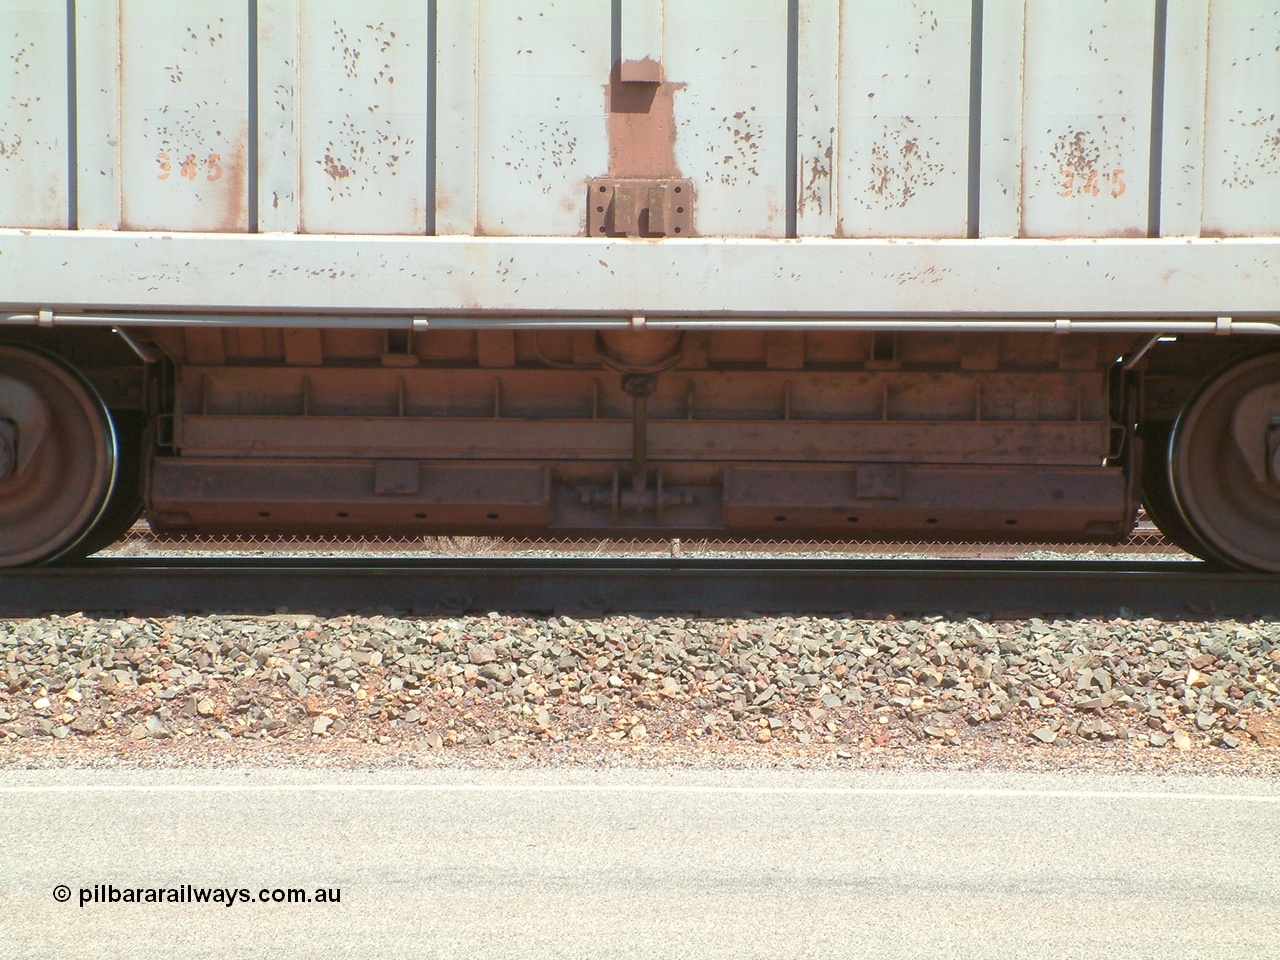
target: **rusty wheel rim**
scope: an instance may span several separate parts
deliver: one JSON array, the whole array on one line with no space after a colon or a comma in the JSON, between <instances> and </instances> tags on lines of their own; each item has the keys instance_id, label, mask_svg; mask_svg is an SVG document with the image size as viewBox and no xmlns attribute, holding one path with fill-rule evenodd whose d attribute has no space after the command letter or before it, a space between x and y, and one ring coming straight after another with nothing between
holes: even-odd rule
<instances>
[{"instance_id":1,"label":"rusty wheel rim","mask_svg":"<svg viewBox=\"0 0 1280 960\"><path fill-rule=\"evenodd\" d=\"M93 387L72 369L53 356L33 350L0 346L0 568L50 561L70 553L92 528L109 501L117 473L117 452L114 431L108 411Z\"/></svg>"},{"instance_id":2,"label":"rusty wheel rim","mask_svg":"<svg viewBox=\"0 0 1280 960\"><path fill-rule=\"evenodd\" d=\"M1243 402L1260 389L1280 385L1280 354L1267 354L1230 367L1209 380L1190 400L1175 423L1170 443L1169 480L1175 504L1185 523L1212 556L1238 568L1280 572L1280 479L1274 465L1268 465L1267 436L1260 430L1256 439L1258 453L1252 466L1236 436L1236 415ZM1258 477L1257 462L1263 463L1263 477ZM1253 443L1252 430L1245 439Z\"/></svg>"}]
</instances>

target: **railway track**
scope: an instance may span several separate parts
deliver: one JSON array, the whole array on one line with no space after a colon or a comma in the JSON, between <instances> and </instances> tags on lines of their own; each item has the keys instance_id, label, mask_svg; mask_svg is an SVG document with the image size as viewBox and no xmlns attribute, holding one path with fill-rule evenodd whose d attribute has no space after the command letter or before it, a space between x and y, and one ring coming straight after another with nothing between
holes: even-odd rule
<instances>
[{"instance_id":1,"label":"railway track","mask_svg":"<svg viewBox=\"0 0 1280 960\"><path fill-rule=\"evenodd\" d=\"M960 561L769 558L503 558L456 559L96 558L74 565L5 571L0 578L0 616L18 617L77 612L150 616L175 613L354 612L387 611L425 616L495 611L584 615L631 612L730 615L786 613L841 614L872 617L940 615L1142 617L1192 619L1280 617L1280 581L1269 575L1218 571L1198 561Z\"/></svg>"}]
</instances>

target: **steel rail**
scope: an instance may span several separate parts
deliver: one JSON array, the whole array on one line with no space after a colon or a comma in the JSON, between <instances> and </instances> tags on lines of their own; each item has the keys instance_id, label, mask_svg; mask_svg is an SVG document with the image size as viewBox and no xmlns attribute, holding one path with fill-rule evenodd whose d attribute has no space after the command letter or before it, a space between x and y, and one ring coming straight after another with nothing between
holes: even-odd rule
<instances>
[{"instance_id":1,"label":"steel rail","mask_svg":"<svg viewBox=\"0 0 1280 960\"><path fill-rule=\"evenodd\" d=\"M0 573L0 617L28 617L76 612L157 616L170 613L384 613L440 615L487 612L592 615L627 613L706 615L843 614L860 617L943 615L1106 617L1182 619L1280 619L1280 578L1268 575L1217 571L1200 562L962 561L890 561L754 558L712 559L687 558L332 559L129 559L91 559L76 565L11 570Z\"/></svg>"}]
</instances>

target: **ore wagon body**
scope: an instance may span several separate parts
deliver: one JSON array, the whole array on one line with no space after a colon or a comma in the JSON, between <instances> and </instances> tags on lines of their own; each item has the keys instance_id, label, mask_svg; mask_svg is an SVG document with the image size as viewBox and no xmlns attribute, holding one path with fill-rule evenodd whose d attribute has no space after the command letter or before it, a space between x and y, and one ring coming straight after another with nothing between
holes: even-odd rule
<instances>
[{"instance_id":1,"label":"ore wagon body","mask_svg":"<svg viewBox=\"0 0 1280 960\"><path fill-rule=\"evenodd\" d=\"M1280 206L1280 4L1270 0L474 0L206 0L195 6L144 0L0 1L0 565L85 554L116 537L141 511L158 531L1090 540L1125 538L1143 499L1165 532L1204 557L1239 566L1280 571Z\"/></svg>"}]
</instances>

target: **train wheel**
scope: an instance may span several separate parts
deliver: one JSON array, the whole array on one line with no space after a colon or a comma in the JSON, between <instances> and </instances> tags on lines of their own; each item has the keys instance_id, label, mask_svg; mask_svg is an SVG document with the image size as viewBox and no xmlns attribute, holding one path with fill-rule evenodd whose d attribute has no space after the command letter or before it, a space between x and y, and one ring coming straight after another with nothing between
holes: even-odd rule
<instances>
[{"instance_id":1,"label":"train wheel","mask_svg":"<svg viewBox=\"0 0 1280 960\"><path fill-rule=\"evenodd\" d=\"M112 545L125 535L141 515L143 510L141 481L143 454L144 418L140 412L116 412L111 415L117 438L118 460L116 483L105 510L92 528L75 547L67 559L90 555Z\"/></svg>"},{"instance_id":2,"label":"train wheel","mask_svg":"<svg viewBox=\"0 0 1280 960\"><path fill-rule=\"evenodd\" d=\"M1258 356L1228 368L1208 380L1190 400L1174 425L1169 450L1169 485L1180 516L1194 535L1215 555L1237 568L1280 572L1280 353Z\"/></svg>"},{"instance_id":3,"label":"train wheel","mask_svg":"<svg viewBox=\"0 0 1280 960\"><path fill-rule=\"evenodd\" d=\"M111 496L117 472L117 444L110 415L93 387L72 369L50 354L0 345L0 568L50 561L72 552L101 516Z\"/></svg>"},{"instance_id":4,"label":"train wheel","mask_svg":"<svg viewBox=\"0 0 1280 960\"><path fill-rule=\"evenodd\" d=\"M1216 556L1195 534L1185 522L1175 502L1169 476L1169 451L1173 421L1147 421L1140 426L1143 443L1142 481L1142 502L1147 514L1167 539L1185 551L1219 565L1224 565L1220 557Z\"/></svg>"}]
</instances>

